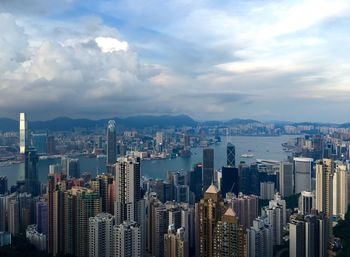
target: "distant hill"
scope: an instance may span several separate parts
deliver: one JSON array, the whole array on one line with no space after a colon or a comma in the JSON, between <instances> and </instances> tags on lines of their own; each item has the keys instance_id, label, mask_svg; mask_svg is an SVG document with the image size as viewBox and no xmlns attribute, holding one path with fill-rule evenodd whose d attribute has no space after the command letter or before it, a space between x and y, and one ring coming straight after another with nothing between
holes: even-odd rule
<instances>
[{"instance_id":1,"label":"distant hill","mask_svg":"<svg viewBox=\"0 0 350 257\"><path fill-rule=\"evenodd\" d=\"M231 126L240 125L244 125L252 123L262 123L256 120L248 119L230 119L232 120L224 121L208 121L200 122L201 125L208 126Z\"/></svg>"},{"instance_id":2,"label":"distant hill","mask_svg":"<svg viewBox=\"0 0 350 257\"><path fill-rule=\"evenodd\" d=\"M204 126L231 126L244 125L254 123L263 123L259 121L251 119L233 119L225 121L197 121L186 115L162 115L160 116L144 115L134 116L123 118L113 117L115 118L94 120L86 119L74 119L67 117L59 117L51 120L43 121L29 121L29 125L30 129L35 130L66 131L71 131L76 128L92 129L97 128L105 128L109 120L115 120L118 126L126 128L135 128L137 129L156 126L160 128L170 127L174 126L175 127L188 126L193 127L197 125ZM339 124L308 122L285 122L279 121L274 124L281 126L285 124L289 124L295 126L300 125L329 126L345 128L350 128L350 123ZM7 118L0 118L0 131L18 131L19 124L18 120L15 120Z\"/></svg>"},{"instance_id":3,"label":"distant hill","mask_svg":"<svg viewBox=\"0 0 350 257\"><path fill-rule=\"evenodd\" d=\"M18 126L18 121L7 118L0 118L0 131L14 131L16 127L17 129L19 125Z\"/></svg>"},{"instance_id":4,"label":"distant hill","mask_svg":"<svg viewBox=\"0 0 350 257\"><path fill-rule=\"evenodd\" d=\"M169 115L157 116L152 116L135 116L124 118L115 118L95 120L83 119L74 119L66 117L59 117L52 120L42 121L29 121L29 125L30 129L35 130L65 131L70 131L76 128L101 128L105 127L109 120L115 120L118 126L122 126L128 128L140 128L156 126L163 128L173 126L177 127L182 126L194 126L198 123L190 117L185 115L181 115L173 116ZM19 126L18 121L6 118L0 118L0 131L17 131Z\"/></svg>"}]
</instances>

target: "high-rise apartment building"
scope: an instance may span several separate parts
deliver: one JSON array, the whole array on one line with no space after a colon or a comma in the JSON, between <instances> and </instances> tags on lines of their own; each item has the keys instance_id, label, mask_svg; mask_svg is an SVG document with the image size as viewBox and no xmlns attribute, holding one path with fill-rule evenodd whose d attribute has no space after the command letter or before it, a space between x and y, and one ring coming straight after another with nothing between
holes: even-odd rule
<instances>
[{"instance_id":1,"label":"high-rise apartment building","mask_svg":"<svg viewBox=\"0 0 350 257\"><path fill-rule=\"evenodd\" d=\"M292 257L305 257L305 229L304 222L299 220L292 220L289 224L289 256Z\"/></svg>"},{"instance_id":2,"label":"high-rise apartment building","mask_svg":"<svg viewBox=\"0 0 350 257\"><path fill-rule=\"evenodd\" d=\"M53 243L54 235L54 229L53 225L54 225L53 219L54 211L54 195L56 184L55 178L55 174L51 171L48 175L47 189L48 209L48 236L47 238L48 242L48 246L47 248L49 253L53 253L53 249L54 241Z\"/></svg>"},{"instance_id":3,"label":"high-rise apartment building","mask_svg":"<svg viewBox=\"0 0 350 257\"><path fill-rule=\"evenodd\" d=\"M107 213L100 213L94 217L89 217L89 257L114 257L113 248L114 240L113 242L114 237L113 234L114 218L111 214Z\"/></svg>"},{"instance_id":4,"label":"high-rise apartment building","mask_svg":"<svg viewBox=\"0 0 350 257\"><path fill-rule=\"evenodd\" d=\"M116 190L116 195L115 210L116 224L121 224L124 220L134 221L138 222L139 217L138 214L138 203L141 197L140 186L140 158L122 157L118 159L116 166L115 176Z\"/></svg>"},{"instance_id":5,"label":"high-rise apartment building","mask_svg":"<svg viewBox=\"0 0 350 257\"><path fill-rule=\"evenodd\" d=\"M289 257L328 257L327 250L329 234L328 227L329 229L329 220L324 214L315 212L313 214L305 215L295 215L291 216L291 220L289 224Z\"/></svg>"},{"instance_id":6,"label":"high-rise apartment building","mask_svg":"<svg viewBox=\"0 0 350 257\"><path fill-rule=\"evenodd\" d=\"M116 161L117 152L116 151L116 124L114 120L110 120L108 123L107 130L107 164L110 165L114 164Z\"/></svg>"},{"instance_id":7,"label":"high-rise apartment building","mask_svg":"<svg viewBox=\"0 0 350 257\"><path fill-rule=\"evenodd\" d=\"M0 231L6 231L7 221L6 215L7 205L6 207L7 201L7 196L0 195Z\"/></svg>"},{"instance_id":8,"label":"high-rise apartment building","mask_svg":"<svg viewBox=\"0 0 350 257\"><path fill-rule=\"evenodd\" d=\"M95 216L101 212L101 208L99 195L95 192L89 189L77 187L73 187L70 192L73 196L74 202L73 206L74 210L73 215L76 217L73 217L74 221L75 229L75 255L78 257L84 257L88 255L88 251L89 233L89 218ZM65 224L67 224L67 221L72 218L68 215L65 219Z\"/></svg>"},{"instance_id":9,"label":"high-rise apartment building","mask_svg":"<svg viewBox=\"0 0 350 257\"><path fill-rule=\"evenodd\" d=\"M254 195L245 195L241 193L237 196L233 196L232 194L228 194L226 198L226 201L232 208L235 212L238 218L238 220L239 224L243 226L245 230L246 229L252 226L253 224L254 219L258 217L259 206L258 208L259 201L258 197Z\"/></svg>"},{"instance_id":10,"label":"high-rise apartment building","mask_svg":"<svg viewBox=\"0 0 350 257\"><path fill-rule=\"evenodd\" d=\"M266 220L259 218L258 218L253 221L253 225L251 228L247 230L248 250L248 256L251 257L272 257L273 255L273 248L272 231L271 227Z\"/></svg>"},{"instance_id":11,"label":"high-rise apartment building","mask_svg":"<svg viewBox=\"0 0 350 257\"><path fill-rule=\"evenodd\" d=\"M298 209L301 214L306 215L311 213L312 209L316 208L315 207L315 196L314 192L302 191L298 201Z\"/></svg>"},{"instance_id":12,"label":"high-rise apartment building","mask_svg":"<svg viewBox=\"0 0 350 257\"><path fill-rule=\"evenodd\" d=\"M188 257L188 243L185 239L185 229L181 227L182 228L175 229L175 225L170 225L168 229L168 233L164 235L164 257Z\"/></svg>"},{"instance_id":13,"label":"high-rise apartment building","mask_svg":"<svg viewBox=\"0 0 350 257\"><path fill-rule=\"evenodd\" d=\"M90 188L97 192L98 192L99 195L101 199L101 204L102 212L110 213L114 213L114 196L112 196L116 193L112 191L113 185L113 177L109 174L100 174L102 175L97 175L95 179L90 180Z\"/></svg>"},{"instance_id":14,"label":"high-rise apartment building","mask_svg":"<svg viewBox=\"0 0 350 257\"><path fill-rule=\"evenodd\" d=\"M213 244L214 252L214 256L219 257L229 257L233 256L240 257L246 257L247 252L246 235L245 229L240 225L238 223L237 217L235 213L231 207L229 207L224 214L221 219L217 224L215 228L214 235L214 240Z\"/></svg>"},{"instance_id":15,"label":"high-rise apartment building","mask_svg":"<svg viewBox=\"0 0 350 257\"><path fill-rule=\"evenodd\" d=\"M141 237L140 226L135 222L125 221L121 224L114 226L114 255L112 256L119 257L135 257L142 256L141 245Z\"/></svg>"},{"instance_id":16,"label":"high-rise apartment building","mask_svg":"<svg viewBox=\"0 0 350 257\"><path fill-rule=\"evenodd\" d=\"M203 180L203 191L205 192L212 183L213 183L214 179L214 149L210 148L205 148L207 149L203 149L203 176L202 174Z\"/></svg>"},{"instance_id":17,"label":"high-rise apartment building","mask_svg":"<svg viewBox=\"0 0 350 257\"><path fill-rule=\"evenodd\" d=\"M52 217L49 226L53 231L48 234L52 233L52 252L54 256L59 253L64 254L70 254L79 257L84 257L88 256L89 246L89 218L95 216L101 212L100 202L100 198L97 192L93 191L93 190L81 187L73 187L69 190L65 190L64 183L58 184L56 182L56 188L53 193L53 197ZM51 208L49 204L49 211Z\"/></svg>"},{"instance_id":18,"label":"high-rise apartment building","mask_svg":"<svg viewBox=\"0 0 350 257\"><path fill-rule=\"evenodd\" d=\"M263 209L264 215L266 215L266 220L267 218L269 225L270 223L271 231L271 235L273 243L273 245L282 245L283 243L283 218L285 214L286 213L282 212L286 210L282 208L284 207L283 206L276 204L278 205L272 205L271 207L267 207Z\"/></svg>"},{"instance_id":19,"label":"high-rise apartment building","mask_svg":"<svg viewBox=\"0 0 350 257\"><path fill-rule=\"evenodd\" d=\"M20 218L19 203L17 199L18 198L9 198L8 201L7 214L8 212L8 231L13 235L15 235L19 233L20 231Z\"/></svg>"},{"instance_id":20,"label":"high-rise apartment building","mask_svg":"<svg viewBox=\"0 0 350 257\"><path fill-rule=\"evenodd\" d=\"M323 212L329 218L333 213L333 178L334 172L333 161L330 159L319 160L316 164L316 203L315 207L319 212Z\"/></svg>"},{"instance_id":21,"label":"high-rise apartment building","mask_svg":"<svg viewBox=\"0 0 350 257\"><path fill-rule=\"evenodd\" d=\"M345 165L341 163L337 163L336 166L333 179L333 215L334 215L341 218L341 219L345 219L345 214L347 213L348 207L348 176L347 172L346 167Z\"/></svg>"},{"instance_id":22,"label":"high-rise apartment building","mask_svg":"<svg viewBox=\"0 0 350 257\"><path fill-rule=\"evenodd\" d=\"M42 199L41 201L36 202L36 209L35 213L36 215L35 219L37 226L37 230L38 232L44 234L46 237L48 234L48 203Z\"/></svg>"},{"instance_id":23,"label":"high-rise apartment building","mask_svg":"<svg viewBox=\"0 0 350 257\"><path fill-rule=\"evenodd\" d=\"M217 188L212 184L205 192L203 197L198 204L198 211L196 219L197 224L198 228L198 233L197 235L198 239L197 252L197 256L202 257L214 257L214 250L213 246L214 238L214 230L218 222L226 211L226 208L223 201Z\"/></svg>"}]
</instances>

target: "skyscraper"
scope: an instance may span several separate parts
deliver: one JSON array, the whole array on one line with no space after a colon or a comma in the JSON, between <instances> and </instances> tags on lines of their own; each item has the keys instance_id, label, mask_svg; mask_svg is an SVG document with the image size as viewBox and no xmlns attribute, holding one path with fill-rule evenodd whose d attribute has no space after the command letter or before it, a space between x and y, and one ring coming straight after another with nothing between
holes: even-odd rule
<instances>
[{"instance_id":1,"label":"skyscraper","mask_svg":"<svg viewBox=\"0 0 350 257\"><path fill-rule=\"evenodd\" d=\"M289 162L281 162L280 167L280 173L279 180L280 192L283 197L287 197L293 194L294 192L294 187L293 183L294 179L293 170L293 164Z\"/></svg>"},{"instance_id":2,"label":"skyscraper","mask_svg":"<svg viewBox=\"0 0 350 257\"><path fill-rule=\"evenodd\" d=\"M196 220L198 228L198 232L197 237L198 237L197 252L199 257L214 257L214 250L213 246L214 238L214 230L219 220L221 220L222 215L225 213L226 208L222 199L219 192L216 187L212 184L207 189L204 194L204 198L199 201L198 206L198 211Z\"/></svg>"},{"instance_id":3,"label":"skyscraper","mask_svg":"<svg viewBox=\"0 0 350 257\"><path fill-rule=\"evenodd\" d=\"M295 215L291 216L289 226L290 235L289 236L289 245L290 257L328 257L327 250L329 234L328 227L329 221L324 214L315 212L315 213L307 215Z\"/></svg>"},{"instance_id":4,"label":"skyscraper","mask_svg":"<svg viewBox=\"0 0 350 257\"><path fill-rule=\"evenodd\" d=\"M7 194L8 190L8 181L6 176L0 176L0 194Z\"/></svg>"},{"instance_id":5,"label":"skyscraper","mask_svg":"<svg viewBox=\"0 0 350 257\"><path fill-rule=\"evenodd\" d=\"M19 202L16 197L12 197L8 199L7 214L8 212L8 231L13 235L15 235L19 233L20 231L20 219Z\"/></svg>"},{"instance_id":6,"label":"skyscraper","mask_svg":"<svg viewBox=\"0 0 350 257\"><path fill-rule=\"evenodd\" d=\"M109 257L113 256L113 248L114 238L113 234L114 218L111 214L105 213L101 213L96 216L89 218L89 257Z\"/></svg>"},{"instance_id":7,"label":"skyscraper","mask_svg":"<svg viewBox=\"0 0 350 257\"><path fill-rule=\"evenodd\" d=\"M48 203L43 200L36 202L36 217L37 231L47 236L48 234Z\"/></svg>"},{"instance_id":8,"label":"skyscraper","mask_svg":"<svg viewBox=\"0 0 350 257\"><path fill-rule=\"evenodd\" d=\"M300 196L299 199L298 208L301 214L306 215L311 213L311 210L315 208L315 196L314 192L302 191Z\"/></svg>"},{"instance_id":9,"label":"skyscraper","mask_svg":"<svg viewBox=\"0 0 350 257\"><path fill-rule=\"evenodd\" d=\"M248 244L248 256L251 257L269 257L273 256L273 246L272 233L271 226L264 220L260 218L258 218L253 221L253 226L249 229L247 230Z\"/></svg>"},{"instance_id":10,"label":"skyscraper","mask_svg":"<svg viewBox=\"0 0 350 257\"><path fill-rule=\"evenodd\" d=\"M219 257L229 257L233 256L240 257L245 257L247 249L246 238L246 234L244 228L238 224L238 221L235 213L232 208L229 207L225 213L222 218L217 224L215 228L214 237L214 256Z\"/></svg>"},{"instance_id":11,"label":"skyscraper","mask_svg":"<svg viewBox=\"0 0 350 257\"><path fill-rule=\"evenodd\" d=\"M294 158L294 184L295 188L294 193L297 194L301 192L302 191L311 191L311 177L312 165L313 159L309 158L305 158L298 157Z\"/></svg>"},{"instance_id":12,"label":"skyscraper","mask_svg":"<svg viewBox=\"0 0 350 257\"><path fill-rule=\"evenodd\" d=\"M190 179L190 191L193 192L195 198L195 202L198 202L202 194L202 187L203 183L202 178L202 164L200 163L194 164L193 171L190 172L189 181Z\"/></svg>"},{"instance_id":13,"label":"skyscraper","mask_svg":"<svg viewBox=\"0 0 350 257\"><path fill-rule=\"evenodd\" d=\"M207 149L203 149L203 191L205 192L211 184L213 182L214 176L214 149L210 148L205 148Z\"/></svg>"},{"instance_id":14,"label":"skyscraper","mask_svg":"<svg viewBox=\"0 0 350 257\"><path fill-rule=\"evenodd\" d=\"M276 204L278 205L274 205L267 207L264 208L263 211L265 214L269 224L270 224L271 230L272 242L273 240L273 245L281 245L283 242L283 219L285 215L285 210L283 206Z\"/></svg>"},{"instance_id":15,"label":"skyscraper","mask_svg":"<svg viewBox=\"0 0 350 257\"><path fill-rule=\"evenodd\" d=\"M54 202L55 182L55 174L51 172L48 175L47 189L48 209L48 238L47 236L48 242L48 251L49 253L53 253L53 249L54 243L53 241L54 237L54 224L53 219L54 211Z\"/></svg>"},{"instance_id":16,"label":"skyscraper","mask_svg":"<svg viewBox=\"0 0 350 257\"><path fill-rule=\"evenodd\" d=\"M46 133L38 133L36 134L32 134L31 138L32 140L32 146L36 149L39 154L46 154L48 151L48 138Z\"/></svg>"},{"instance_id":17,"label":"skyscraper","mask_svg":"<svg viewBox=\"0 0 350 257\"><path fill-rule=\"evenodd\" d=\"M347 213L348 205L348 176L345 165L341 163L337 163L336 166L333 179L333 215L334 215L341 218L341 219L345 219L345 214Z\"/></svg>"},{"instance_id":18,"label":"skyscraper","mask_svg":"<svg viewBox=\"0 0 350 257\"><path fill-rule=\"evenodd\" d=\"M7 196L0 195L0 231L6 231L6 223L7 225L6 213L7 205L6 207L7 201Z\"/></svg>"},{"instance_id":19,"label":"skyscraper","mask_svg":"<svg viewBox=\"0 0 350 257\"><path fill-rule=\"evenodd\" d=\"M122 157L118 159L116 166L115 180L116 186L116 196L115 209L116 225L121 224L124 220L133 221L138 221L139 218L138 213L138 203L141 197L140 186L140 158Z\"/></svg>"},{"instance_id":20,"label":"skyscraper","mask_svg":"<svg viewBox=\"0 0 350 257\"><path fill-rule=\"evenodd\" d=\"M114 255L112 256L119 257L134 257L141 256L141 236L140 227L137 223L129 221L124 221L122 224L114 226Z\"/></svg>"},{"instance_id":21,"label":"skyscraper","mask_svg":"<svg viewBox=\"0 0 350 257\"><path fill-rule=\"evenodd\" d=\"M229 143L227 145L227 166L230 167L235 167L235 146L233 144Z\"/></svg>"},{"instance_id":22,"label":"skyscraper","mask_svg":"<svg viewBox=\"0 0 350 257\"><path fill-rule=\"evenodd\" d=\"M108 123L107 130L107 165L111 165L115 163L116 161L116 124L114 120L110 120Z\"/></svg>"},{"instance_id":23,"label":"skyscraper","mask_svg":"<svg viewBox=\"0 0 350 257\"><path fill-rule=\"evenodd\" d=\"M47 153L50 155L54 155L56 152L55 137L51 135L52 136L48 136L47 139Z\"/></svg>"},{"instance_id":24,"label":"skyscraper","mask_svg":"<svg viewBox=\"0 0 350 257\"><path fill-rule=\"evenodd\" d=\"M319 212L323 212L329 218L333 213L333 176L334 172L333 163L331 159L322 159L324 160L319 160L316 164L316 208Z\"/></svg>"},{"instance_id":25,"label":"skyscraper","mask_svg":"<svg viewBox=\"0 0 350 257\"><path fill-rule=\"evenodd\" d=\"M94 179L90 180L90 188L98 192L101 199L101 204L102 212L110 213L114 213L114 204L111 189L113 186L113 177L109 174L96 175L98 176ZM114 191L113 194L115 193Z\"/></svg>"},{"instance_id":26,"label":"skyscraper","mask_svg":"<svg viewBox=\"0 0 350 257\"><path fill-rule=\"evenodd\" d=\"M79 159L69 159L68 161L67 174L69 177L74 178L79 178L80 176L80 166Z\"/></svg>"},{"instance_id":27,"label":"skyscraper","mask_svg":"<svg viewBox=\"0 0 350 257\"><path fill-rule=\"evenodd\" d=\"M25 113L20 113L20 123L19 121L20 127L20 147L20 153L24 154L28 145L28 125Z\"/></svg>"},{"instance_id":28,"label":"skyscraper","mask_svg":"<svg viewBox=\"0 0 350 257\"><path fill-rule=\"evenodd\" d=\"M29 193L33 196L38 196L41 192L40 193L41 188L40 183L38 177L38 168L37 166L39 159L37 152L34 148L27 148L25 151L25 191Z\"/></svg>"},{"instance_id":29,"label":"skyscraper","mask_svg":"<svg viewBox=\"0 0 350 257\"><path fill-rule=\"evenodd\" d=\"M221 193L222 197L226 197L226 193L231 192L235 194L237 196L239 192L239 186L238 169L232 166L228 166L226 167L222 167L222 171L221 188Z\"/></svg>"},{"instance_id":30,"label":"skyscraper","mask_svg":"<svg viewBox=\"0 0 350 257\"><path fill-rule=\"evenodd\" d=\"M164 235L164 257L188 257L188 243L185 239L185 229L181 227L176 230L174 225L170 225L168 229L168 233Z\"/></svg>"},{"instance_id":31,"label":"skyscraper","mask_svg":"<svg viewBox=\"0 0 350 257\"><path fill-rule=\"evenodd\" d=\"M73 200L71 201L65 201L65 215L64 219L65 229L65 246L70 245L69 239L72 238L74 252L75 256L80 257L84 257L88 256L89 244L89 218L95 216L101 212L100 201L99 195L95 192L89 189L85 188L77 187L73 187L72 189L65 192L65 198Z\"/></svg>"},{"instance_id":32,"label":"skyscraper","mask_svg":"<svg viewBox=\"0 0 350 257\"><path fill-rule=\"evenodd\" d=\"M300 220L292 220L289 224L289 256L292 257L305 257L305 231L304 222Z\"/></svg>"},{"instance_id":33,"label":"skyscraper","mask_svg":"<svg viewBox=\"0 0 350 257\"><path fill-rule=\"evenodd\" d=\"M227 196L226 200L235 212L238 218L238 220L239 224L243 226L245 230L246 229L252 226L253 224L254 219L258 217L258 197L254 195L244 195L241 193L236 197L232 195L233 194Z\"/></svg>"}]
</instances>

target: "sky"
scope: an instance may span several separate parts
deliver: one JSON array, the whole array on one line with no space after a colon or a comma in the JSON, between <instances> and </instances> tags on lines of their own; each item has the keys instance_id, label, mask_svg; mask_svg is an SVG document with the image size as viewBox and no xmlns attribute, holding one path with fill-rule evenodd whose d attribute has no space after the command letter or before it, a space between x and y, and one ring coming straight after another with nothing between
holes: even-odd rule
<instances>
[{"instance_id":1,"label":"sky","mask_svg":"<svg viewBox=\"0 0 350 257\"><path fill-rule=\"evenodd\" d=\"M32 119L47 119L63 116L98 119L117 116L122 117L145 114L160 115L186 114L198 120L225 120L233 118L250 118L260 120L314 121L325 122L350 122L350 116L346 114L350 107L350 0L237 0L233 1L185 0L123 0L119 1L111 0L44 0L0 0L0 117L17 118L19 112L26 111Z\"/></svg>"}]
</instances>

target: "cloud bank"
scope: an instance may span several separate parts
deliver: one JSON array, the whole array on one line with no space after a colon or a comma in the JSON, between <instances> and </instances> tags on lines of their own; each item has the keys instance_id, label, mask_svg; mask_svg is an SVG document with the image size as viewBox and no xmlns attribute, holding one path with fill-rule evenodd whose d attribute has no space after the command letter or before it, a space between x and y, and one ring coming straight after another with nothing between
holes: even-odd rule
<instances>
[{"instance_id":1,"label":"cloud bank","mask_svg":"<svg viewBox=\"0 0 350 257\"><path fill-rule=\"evenodd\" d=\"M343 122L349 119L342 114L350 107L350 3L344 0L270 1L237 1L233 4L223 1L190 1L186 0L166 1L80 1L66 0L59 3L52 1L34 1L26 5L21 1L4 1L0 3L0 85L0 116L14 117L19 111L27 111L35 120L63 116L95 118L144 114L188 114L198 119L227 119L235 117L268 120L301 120Z\"/></svg>"}]
</instances>

